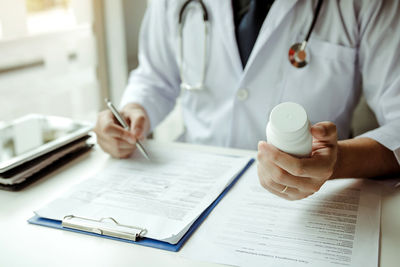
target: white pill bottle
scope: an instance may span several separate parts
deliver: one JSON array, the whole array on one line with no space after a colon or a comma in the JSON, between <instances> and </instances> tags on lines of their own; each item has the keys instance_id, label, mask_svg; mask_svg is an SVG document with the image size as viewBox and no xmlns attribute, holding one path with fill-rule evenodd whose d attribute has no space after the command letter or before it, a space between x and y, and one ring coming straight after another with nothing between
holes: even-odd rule
<instances>
[{"instance_id":1,"label":"white pill bottle","mask_svg":"<svg viewBox=\"0 0 400 267\"><path fill-rule=\"evenodd\" d=\"M272 109L266 129L267 142L273 145L282 151L290 154L299 158L308 157L311 155L312 147L312 136L310 130L310 124L305 109L299 104L291 102L285 102L276 106Z\"/></svg>"}]
</instances>

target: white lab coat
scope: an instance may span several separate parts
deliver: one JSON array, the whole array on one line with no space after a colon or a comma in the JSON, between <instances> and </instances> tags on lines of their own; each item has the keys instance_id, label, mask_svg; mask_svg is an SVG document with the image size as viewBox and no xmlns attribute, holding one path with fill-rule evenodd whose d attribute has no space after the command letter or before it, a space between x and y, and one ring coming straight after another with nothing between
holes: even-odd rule
<instances>
[{"instance_id":1,"label":"white lab coat","mask_svg":"<svg viewBox=\"0 0 400 267\"><path fill-rule=\"evenodd\" d=\"M309 65L301 69L294 68L288 61L288 49L293 43L303 41L312 21L317 0L285 0L275 1L265 20L246 66L242 68L236 40L231 0L205 0L209 15L210 23L206 77L205 82L207 89L199 92L187 91L182 92L182 106L185 129L184 140L189 142L252 149L256 149L259 140L265 140L265 129L271 109L279 103L287 101L297 102L305 108L312 124L322 121L333 121L337 126L339 138L344 139L349 137L351 116L362 89L368 103L377 116L380 127L363 135L374 139L393 151L400 160L400 1L354 0L324 1L320 14L308 44ZM139 50L139 67L132 72L120 106L130 102L140 103L147 110L152 129L171 111L180 92L178 33L178 15L184 0L153 0L148 8L142 25ZM187 12L184 30L184 76L189 83L199 82L203 65L203 44L204 33L201 10L198 4L192 4Z\"/></svg>"}]
</instances>

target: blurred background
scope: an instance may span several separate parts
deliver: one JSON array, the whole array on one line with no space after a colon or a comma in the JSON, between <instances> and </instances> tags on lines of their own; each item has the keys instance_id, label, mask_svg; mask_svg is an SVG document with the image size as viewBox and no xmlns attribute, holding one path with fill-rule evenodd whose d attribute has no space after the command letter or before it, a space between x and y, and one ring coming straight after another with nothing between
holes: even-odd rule
<instances>
[{"instance_id":1,"label":"blurred background","mask_svg":"<svg viewBox=\"0 0 400 267\"><path fill-rule=\"evenodd\" d=\"M97 113L104 108L104 98L108 97L116 104L118 104L127 82L129 72L137 66L138 35L141 23L148 1L143 0L0 0L0 121L8 121L29 113L37 113L70 117L75 119L95 121ZM154 138L165 140L174 140L183 130L179 107L154 132ZM355 135L372 127L370 111L362 100L362 105L356 111L358 118L354 129Z\"/></svg>"},{"instance_id":2,"label":"blurred background","mask_svg":"<svg viewBox=\"0 0 400 267\"><path fill-rule=\"evenodd\" d=\"M8 121L29 113L37 113L70 117L75 119L95 121L97 113L105 107L103 99L107 97L118 104L127 82L129 72L137 66L137 48L140 24L147 5L147 0L0 0L0 121ZM180 133L175 133L178 128L169 126L164 130L156 130L155 138L172 140ZM172 121L180 121L179 114L172 116Z\"/></svg>"}]
</instances>

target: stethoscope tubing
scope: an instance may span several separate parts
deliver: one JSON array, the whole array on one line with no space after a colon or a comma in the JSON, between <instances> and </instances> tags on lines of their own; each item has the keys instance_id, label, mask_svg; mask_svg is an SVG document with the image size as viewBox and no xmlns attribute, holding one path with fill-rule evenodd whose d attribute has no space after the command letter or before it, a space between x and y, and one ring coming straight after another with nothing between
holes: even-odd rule
<instances>
[{"instance_id":1,"label":"stethoscope tubing","mask_svg":"<svg viewBox=\"0 0 400 267\"><path fill-rule=\"evenodd\" d=\"M317 21L318 17L320 13L321 8L323 0L318 0L318 1L315 12L314 13L315 15L311 24L308 32L304 41L307 42L308 42L309 39L314 28Z\"/></svg>"},{"instance_id":2,"label":"stethoscope tubing","mask_svg":"<svg viewBox=\"0 0 400 267\"><path fill-rule=\"evenodd\" d=\"M207 39L209 32L209 16L208 11L203 1L204 0L187 0L182 6L179 13L178 24L179 22L179 58L180 56L179 68L181 80L181 88L188 90L200 90L204 88L205 77L207 64L206 61L208 55L207 46ZM194 85L191 85L187 83L184 77L183 68L184 63L183 40L184 13L186 9L191 2L197 2L201 7L203 15L204 29L204 48L203 53L204 59L202 73L200 82ZM304 40L300 43L296 43L291 46L289 50L289 61L293 66L297 68L301 68L307 65L306 56L306 52L305 50L309 39L313 31L321 10L323 0L318 0L313 19L306 36Z\"/></svg>"},{"instance_id":3,"label":"stethoscope tubing","mask_svg":"<svg viewBox=\"0 0 400 267\"><path fill-rule=\"evenodd\" d=\"M207 42L209 31L209 22L208 24L209 18L207 8L202 0L187 0L183 5L179 13L179 21L178 19L179 27L179 51L180 59L179 66L181 81L181 89L190 90L202 90L204 87L205 78L207 63L206 65L206 60L208 56L207 46ZM201 78L200 82L194 85L190 85L190 84L186 82L183 71L184 60L183 41L183 36L184 16L184 12L188 6L192 2L198 2L202 9L203 14L204 32L203 59L204 59Z\"/></svg>"}]
</instances>

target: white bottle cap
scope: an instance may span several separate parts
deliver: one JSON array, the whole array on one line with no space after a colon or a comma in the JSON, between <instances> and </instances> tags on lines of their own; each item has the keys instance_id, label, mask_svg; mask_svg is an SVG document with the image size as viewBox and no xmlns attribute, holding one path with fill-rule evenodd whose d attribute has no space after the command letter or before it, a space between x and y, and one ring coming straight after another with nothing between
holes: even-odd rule
<instances>
[{"instance_id":1,"label":"white bottle cap","mask_svg":"<svg viewBox=\"0 0 400 267\"><path fill-rule=\"evenodd\" d=\"M272 131L276 133L283 137L287 140L292 140L298 138L306 131L308 131L308 120L306 112L302 106L296 103L290 102L286 102L280 104L273 108L270 114L270 126Z\"/></svg>"},{"instance_id":2,"label":"white bottle cap","mask_svg":"<svg viewBox=\"0 0 400 267\"><path fill-rule=\"evenodd\" d=\"M270 114L270 118L266 129L267 141L282 151L293 155L297 157L306 157L310 156L312 148L312 137L310 131L310 124L306 112L302 106L298 104L290 102L285 102L274 107Z\"/></svg>"}]
</instances>

